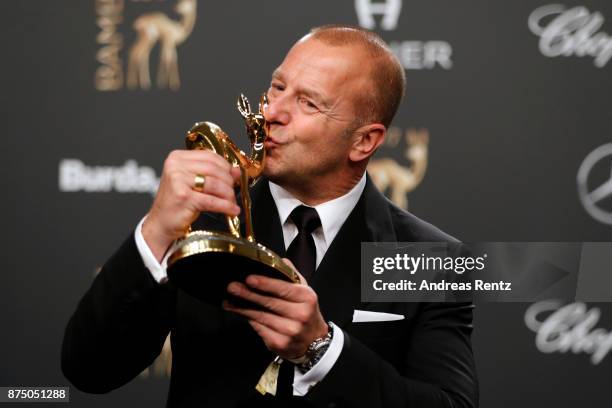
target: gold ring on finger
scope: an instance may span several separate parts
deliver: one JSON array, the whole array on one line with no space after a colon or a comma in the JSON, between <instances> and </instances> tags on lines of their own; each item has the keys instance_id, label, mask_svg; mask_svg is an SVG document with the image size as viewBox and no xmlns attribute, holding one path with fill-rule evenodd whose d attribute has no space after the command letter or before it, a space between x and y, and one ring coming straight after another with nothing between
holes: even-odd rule
<instances>
[{"instance_id":1,"label":"gold ring on finger","mask_svg":"<svg viewBox=\"0 0 612 408\"><path fill-rule=\"evenodd\" d=\"M206 180L204 175L197 174L194 179L194 190L199 192L203 192Z\"/></svg>"}]
</instances>

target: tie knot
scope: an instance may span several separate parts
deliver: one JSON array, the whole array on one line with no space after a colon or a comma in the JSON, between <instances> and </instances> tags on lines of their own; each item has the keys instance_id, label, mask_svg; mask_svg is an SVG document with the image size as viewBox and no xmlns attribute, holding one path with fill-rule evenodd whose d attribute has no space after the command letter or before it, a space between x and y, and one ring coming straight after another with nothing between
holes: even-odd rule
<instances>
[{"instance_id":1,"label":"tie knot","mask_svg":"<svg viewBox=\"0 0 612 408\"><path fill-rule=\"evenodd\" d=\"M294 209L291 213L289 217L294 223L300 232L312 233L315 229L322 225L318 214L315 208L300 205Z\"/></svg>"}]
</instances>

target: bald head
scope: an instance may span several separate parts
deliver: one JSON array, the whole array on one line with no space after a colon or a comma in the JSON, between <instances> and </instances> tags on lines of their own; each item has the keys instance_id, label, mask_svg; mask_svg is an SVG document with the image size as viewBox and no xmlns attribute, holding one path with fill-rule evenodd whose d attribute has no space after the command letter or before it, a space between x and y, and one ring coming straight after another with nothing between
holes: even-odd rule
<instances>
[{"instance_id":1,"label":"bald head","mask_svg":"<svg viewBox=\"0 0 612 408\"><path fill-rule=\"evenodd\" d=\"M357 63L367 63L369 68L370 85L368 90L357 97L355 104L356 112L360 117L361 124L372 122L380 123L388 127L396 112L402 99L406 85L405 72L399 61L384 41L376 34L358 27L339 25L327 25L314 28L304 37L299 41L316 40L335 47L353 47L359 50L363 56L363 60Z\"/></svg>"}]
</instances>

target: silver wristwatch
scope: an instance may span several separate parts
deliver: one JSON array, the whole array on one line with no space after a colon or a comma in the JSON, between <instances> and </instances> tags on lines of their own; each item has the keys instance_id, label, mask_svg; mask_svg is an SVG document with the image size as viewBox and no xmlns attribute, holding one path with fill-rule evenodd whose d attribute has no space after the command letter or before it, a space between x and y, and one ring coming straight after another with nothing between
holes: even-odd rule
<instances>
[{"instance_id":1,"label":"silver wristwatch","mask_svg":"<svg viewBox=\"0 0 612 408\"><path fill-rule=\"evenodd\" d=\"M304 356L291 360L303 374L310 370L323 356L329 347L330 344L333 337L333 325L328 321L328 331L327 335L316 339L310 344Z\"/></svg>"}]
</instances>

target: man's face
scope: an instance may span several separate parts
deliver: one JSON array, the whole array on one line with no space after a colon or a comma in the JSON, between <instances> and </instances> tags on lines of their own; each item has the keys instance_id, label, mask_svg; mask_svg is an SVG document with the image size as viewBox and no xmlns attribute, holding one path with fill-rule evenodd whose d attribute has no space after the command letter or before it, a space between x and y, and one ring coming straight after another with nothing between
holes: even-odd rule
<instances>
[{"instance_id":1,"label":"man's face","mask_svg":"<svg viewBox=\"0 0 612 408\"><path fill-rule=\"evenodd\" d=\"M267 157L264 173L269 179L279 184L288 186L314 182L341 172L349 163L348 154L354 139L352 135L357 120L354 103L357 95L368 91L368 64L359 50L352 47L333 47L317 40L307 39L299 42L291 49L282 63L274 72L268 94L270 103L264 114L270 126L269 137L266 142Z\"/></svg>"}]
</instances>

